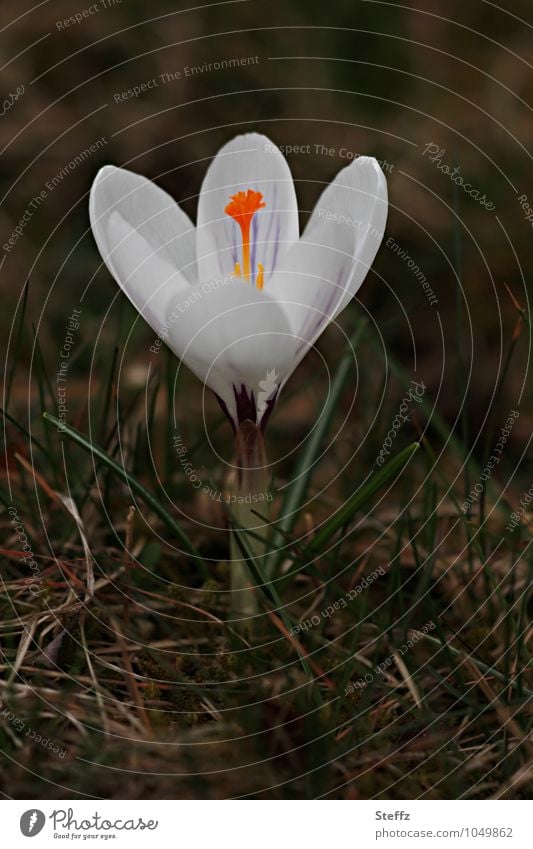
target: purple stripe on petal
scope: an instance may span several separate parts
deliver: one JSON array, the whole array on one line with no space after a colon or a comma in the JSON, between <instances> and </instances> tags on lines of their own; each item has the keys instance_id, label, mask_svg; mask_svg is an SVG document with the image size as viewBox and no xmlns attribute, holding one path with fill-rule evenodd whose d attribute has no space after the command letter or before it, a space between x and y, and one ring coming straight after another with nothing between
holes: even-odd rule
<instances>
[{"instance_id":1,"label":"purple stripe on petal","mask_svg":"<svg viewBox=\"0 0 533 849\"><path fill-rule=\"evenodd\" d=\"M334 305L339 302L346 287L340 285L340 281L345 275L345 266L343 265L340 269L335 280L330 284L331 290L326 304L320 309L317 303L314 310L310 310L302 328L300 333L303 338L298 344L296 353L298 354L307 344L307 340L313 338L318 331L320 326L329 322L331 313ZM310 328L314 318L314 324Z\"/></svg>"},{"instance_id":2,"label":"purple stripe on petal","mask_svg":"<svg viewBox=\"0 0 533 849\"><path fill-rule=\"evenodd\" d=\"M277 219L277 197L278 193L276 184L273 185L271 204L271 208L268 226L265 236L265 254L268 247L270 251L271 230L275 219ZM269 271L273 270L273 265L270 263L270 268L264 269ZM264 264L268 267L268 262Z\"/></svg>"},{"instance_id":3,"label":"purple stripe on petal","mask_svg":"<svg viewBox=\"0 0 533 849\"><path fill-rule=\"evenodd\" d=\"M280 243L280 229L279 218L278 220L274 244L274 249L271 268L271 273L273 273L276 267L278 258Z\"/></svg>"}]
</instances>

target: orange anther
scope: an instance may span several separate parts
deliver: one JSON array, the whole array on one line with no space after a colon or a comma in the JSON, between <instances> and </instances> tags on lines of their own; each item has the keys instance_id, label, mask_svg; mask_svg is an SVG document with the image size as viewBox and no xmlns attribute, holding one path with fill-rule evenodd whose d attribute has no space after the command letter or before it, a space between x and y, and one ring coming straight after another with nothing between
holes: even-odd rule
<instances>
[{"instance_id":1,"label":"orange anther","mask_svg":"<svg viewBox=\"0 0 533 849\"><path fill-rule=\"evenodd\" d=\"M241 229L243 250L242 261L242 273L245 279L249 280L251 275L250 258L250 232L251 222L255 213L266 206L264 202L262 193L249 189L246 192L242 191L230 196L230 201L226 206L224 211L235 220Z\"/></svg>"}]
</instances>

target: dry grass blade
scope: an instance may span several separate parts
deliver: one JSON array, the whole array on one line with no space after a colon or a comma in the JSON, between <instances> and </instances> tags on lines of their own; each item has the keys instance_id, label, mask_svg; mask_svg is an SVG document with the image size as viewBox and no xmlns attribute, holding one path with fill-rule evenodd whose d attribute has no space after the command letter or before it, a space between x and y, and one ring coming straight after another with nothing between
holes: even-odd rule
<instances>
[{"instance_id":1,"label":"dry grass blade","mask_svg":"<svg viewBox=\"0 0 533 849\"><path fill-rule=\"evenodd\" d=\"M530 735L526 734L516 721L508 708L503 704L498 696L490 685L487 679L479 670L471 658L465 657L463 662L473 676L476 683L483 692L489 701L494 707L503 728L508 728L514 737L527 751L531 758L533 755L533 745Z\"/></svg>"},{"instance_id":2,"label":"dry grass blade","mask_svg":"<svg viewBox=\"0 0 533 849\"><path fill-rule=\"evenodd\" d=\"M21 464L33 477L47 495L53 500L62 505L73 518L80 535L86 563L86 588L87 598L92 598L94 594L95 582L92 555L88 543L83 523L76 505L72 498L57 492L53 489L39 472L23 457L19 454L15 452L15 456Z\"/></svg>"},{"instance_id":3,"label":"dry grass blade","mask_svg":"<svg viewBox=\"0 0 533 849\"><path fill-rule=\"evenodd\" d=\"M418 708L422 708L422 701L419 692L407 667L402 658L398 652L393 652L393 657L398 669L408 688L412 696L415 703Z\"/></svg>"},{"instance_id":4,"label":"dry grass blade","mask_svg":"<svg viewBox=\"0 0 533 849\"><path fill-rule=\"evenodd\" d=\"M145 708L144 701L138 687L136 676L132 667L130 655L128 651L126 641L122 633L120 625L115 617L110 617L110 621L113 626L125 668L123 673L130 693L131 698L137 709L137 713L143 724L146 733L152 736L153 732L149 716Z\"/></svg>"},{"instance_id":5,"label":"dry grass blade","mask_svg":"<svg viewBox=\"0 0 533 849\"><path fill-rule=\"evenodd\" d=\"M17 653L8 682L11 683L15 680L27 654L34 637L37 628L38 620L34 618L24 629L23 635L18 648Z\"/></svg>"}]
</instances>

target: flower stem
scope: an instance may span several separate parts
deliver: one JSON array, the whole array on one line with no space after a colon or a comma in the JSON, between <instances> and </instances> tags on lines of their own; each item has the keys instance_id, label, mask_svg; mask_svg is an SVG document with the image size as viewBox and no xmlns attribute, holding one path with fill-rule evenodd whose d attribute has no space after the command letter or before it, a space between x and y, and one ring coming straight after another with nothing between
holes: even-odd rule
<instances>
[{"instance_id":1,"label":"flower stem","mask_svg":"<svg viewBox=\"0 0 533 849\"><path fill-rule=\"evenodd\" d=\"M265 551L265 542L258 537L265 537L267 527L253 511L256 510L262 514L267 512L269 500L267 462L263 436L259 427L249 419L239 425L235 441L235 481L232 488L234 497L230 516L235 527L253 532L246 535L247 546L253 558L263 558ZM257 614L257 598L252 577L235 538L233 531L231 535L232 605L233 614L244 620L251 618ZM243 620L242 625L247 625Z\"/></svg>"}]
</instances>

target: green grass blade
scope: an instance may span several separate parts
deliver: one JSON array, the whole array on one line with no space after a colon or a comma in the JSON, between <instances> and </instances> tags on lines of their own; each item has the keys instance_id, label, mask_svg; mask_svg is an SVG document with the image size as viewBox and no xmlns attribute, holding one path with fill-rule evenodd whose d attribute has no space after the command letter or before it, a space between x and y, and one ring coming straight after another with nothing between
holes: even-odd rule
<instances>
[{"instance_id":1,"label":"green grass blade","mask_svg":"<svg viewBox=\"0 0 533 849\"><path fill-rule=\"evenodd\" d=\"M113 355L111 359L105 383L105 390L102 396L102 405L100 411L100 440L104 440L108 421L108 416L112 401L114 381L116 380L116 373L118 360L119 350L116 345L113 350Z\"/></svg>"},{"instance_id":2,"label":"green grass blade","mask_svg":"<svg viewBox=\"0 0 533 849\"><path fill-rule=\"evenodd\" d=\"M29 287L29 280L27 280L23 288L20 316L13 349L12 360L12 364L7 379L7 383L5 399L5 408L8 409L10 402L12 389L16 368L19 363L24 324L27 306Z\"/></svg>"},{"instance_id":3,"label":"green grass blade","mask_svg":"<svg viewBox=\"0 0 533 849\"><path fill-rule=\"evenodd\" d=\"M513 687L517 686L516 680L512 678L508 678L501 672L493 667L486 664L471 652L465 650L461 651L452 646L448 642L442 643L439 639L435 638L428 634L424 633L423 638L440 649L445 648L457 658L466 657L471 657L480 670L487 675L493 676L501 682L507 687ZM533 696L533 691L523 688L523 692L528 696Z\"/></svg>"},{"instance_id":4,"label":"green grass blade","mask_svg":"<svg viewBox=\"0 0 533 849\"><path fill-rule=\"evenodd\" d=\"M270 545L272 551L266 562L267 575L274 574L284 555L283 550L279 551L298 518L298 512L305 500L315 465L339 401L343 389L353 364L353 351L365 331L367 323L364 319L352 335L332 381L330 393L319 419L310 436L299 458L294 475L294 481L287 491L280 512L281 518L277 523Z\"/></svg>"},{"instance_id":5,"label":"green grass blade","mask_svg":"<svg viewBox=\"0 0 533 849\"><path fill-rule=\"evenodd\" d=\"M479 479L483 468L470 451L470 454L454 430L450 429L446 421L436 408L432 408L432 402L427 400L427 392L421 399L419 407L430 419L428 428L439 437L443 446L455 451L460 458L462 463L468 462L471 468L473 479ZM499 507L508 519L514 509L511 505L507 497L497 486L493 478L489 478L486 483L487 492L495 498ZM388 364L391 372L405 388L409 385L410 379L406 371L393 357L389 355ZM459 514L463 522L468 524L469 520L465 513L460 509ZM439 466L435 466L437 473L439 472Z\"/></svg>"},{"instance_id":6,"label":"green grass blade","mask_svg":"<svg viewBox=\"0 0 533 849\"><path fill-rule=\"evenodd\" d=\"M324 523L313 539L302 551L301 558L309 558L321 552L335 533L346 524L352 521L353 516L360 507L377 491L395 475L409 460L420 447L419 443L415 442L405 448L395 457L372 476L367 483L355 492L337 512Z\"/></svg>"},{"instance_id":7,"label":"green grass blade","mask_svg":"<svg viewBox=\"0 0 533 849\"><path fill-rule=\"evenodd\" d=\"M4 409L0 407L0 415L8 421L21 433L50 460L52 459L52 455L48 451L45 446L10 414Z\"/></svg>"},{"instance_id":8,"label":"green grass blade","mask_svg":"<svg viewBox=\"0 0 533 849\"><path fill-rule=\"evenodd\" d=\"M196 557L200 556L184 532L171 516L152 494L146 488L115 461L108 456L101 448L89 441L75 429L61 422L49 413L43 413L44 418L58 428L74 442L103 462L116 476L120 478L130 487L131 491L137 494L153 511L176 536L188 554Z\"/></svg>"}]
</instances>

